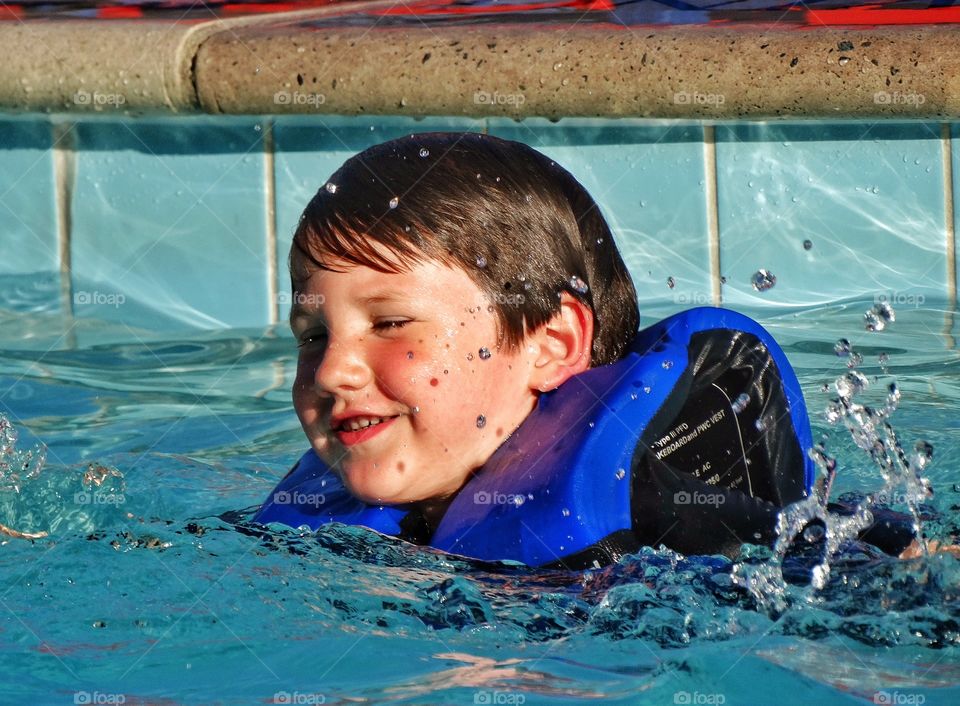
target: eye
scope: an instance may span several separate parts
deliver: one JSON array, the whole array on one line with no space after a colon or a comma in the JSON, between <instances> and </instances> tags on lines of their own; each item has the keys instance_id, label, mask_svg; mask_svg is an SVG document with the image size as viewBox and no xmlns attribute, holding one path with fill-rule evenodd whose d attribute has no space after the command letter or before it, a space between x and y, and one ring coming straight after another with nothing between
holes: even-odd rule
<instances>
[{"instance_id":1,"label":"eye","mask_svg":"<svg viewBox=\"0 0 960 706\"><path fill-rule=\"evenodd\" d=\"M379 331L388 331L396 329L401 329L412 321L408 319L383 319L385 320L376 321L373 325L374 330Z\"/></svg>"},{"instance_id":2,"label":"eye","mask_svg":"<svg viewBox=\"0 0 960 706\"><path fill-rule=\"evenodd\" d=\"M303 348L310 345L326 343L327 337L327 330L313 330L306 332L299 337L297 343L298 348Z\"/></svg>"}]
</instances>

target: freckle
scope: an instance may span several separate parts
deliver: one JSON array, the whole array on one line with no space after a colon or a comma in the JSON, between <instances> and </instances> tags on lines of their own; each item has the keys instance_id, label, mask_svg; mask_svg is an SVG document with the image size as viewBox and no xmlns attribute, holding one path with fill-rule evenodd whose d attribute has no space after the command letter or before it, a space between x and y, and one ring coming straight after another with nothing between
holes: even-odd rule
<instances>
[{"instance_id":1,"label":"freckle","mask_svg":"<svg viewBox=\"0 0 960 706\"><path fill-rule=\"evenodd\" d=\"M498 427L495 432L497 436L503 435L504 431L502 427Z\"/></svg>"},{"instance_id":2,"label":"freckle","mask_svg":"<svg viewBox=\"0 0 960 706\"><path fill-rule=\"evenodd\" d=\"M439 384L439 380L436 378L432 378L430 381L431 386L436 386Z\"/></svg>"},{"instance_id":3,"label":"freckle","mask_svg":"<svg viewBox=\"0 0 960 706\"><path fill-rule=\"evenodd\" d=\"M402 461L398 461L397 466L398 471L402 471L401 472L405 470L405 465Z\"/></svg>"},{"instance_id":4,"label":"freckle","mask_svg":"<svg viewBox=\"0 0 960 706\"><path fill-rule=\"evenodd\" d=\"M465 322L460 322L461 327L462 326L465 326Z\"/></svg>"}]
</instances>

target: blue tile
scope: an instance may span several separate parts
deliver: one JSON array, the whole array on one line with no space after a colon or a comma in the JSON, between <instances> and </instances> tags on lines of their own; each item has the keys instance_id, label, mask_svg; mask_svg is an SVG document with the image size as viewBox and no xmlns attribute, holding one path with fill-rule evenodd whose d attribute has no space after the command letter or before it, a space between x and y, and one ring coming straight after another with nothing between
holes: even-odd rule
<instances>
[{"instance_id":1,"label":"blue tile","mask_svg":"<svg viewBox=\"0 0 960 706\"><path fill-rule=\"evenodd\" d=\"M24 274L36 272L50 272L59 270L52 149L52 126L46 121L0 120L0 241L3 245L3 256L0 260L0 274Z\"/></svg>"},{"instance_id":2,"label":"blue tile","mask_svg":"<svg viewBox=\"0 0 960 706\"><path fill-rule=\"evenodd\" d=\"M666 312L710 303L709 259L706 218L702 127L696 125L630 120L605 120L565 119L555 123L537 118L518 122L491 119L490 134L523 142L548 155L573 174L596 200L608 222L633 279L643 315L645 306L664 305ZM640 324L650 323L643 317ZM672 277L673 289L667 282Z\"/></svg>"},{"instance_id":3,"label":"blue tile","mask_svg":"<svg viewBox=\"0 0 960 706\"><path fill-rule=\"evenodd\" d=\"M465 118L440 118L416 119L401 117L312 117L286 117L276 119L274 131L278 244L277 290L279 294L279 316L282 323L288 316L290 287L287 260L292 238L302 212L315 193L348 158L373 145L414 133L446 131L482 131L486 124L484 120Z\"/></svg>"},{"instance_id":4,"label":"blue tile","mask_svg":"<svg viewBox=\"0 0 960 706\"><path fill-rule=\"evenodd\" d=\"M809 305L842 299L909 296L941 297L945 296L946 248L941 143L936 123L848 123L758 124L717 127L718 203L724 304L735 306ZM778 278L775 287L761 293L750 287L751 275L763 267Z\"/></svg>"},{"instance_id":5,"label":"blue tile","mask_svg":"<svg viewBox=\"0 0 960 706\"><path fill-rule=\"evenodd\" d=\"M179 119L127 122L92 121L77 126L77 179L73 203L72 269L75 315L130 320L134 325L222 327L260 326L268 323L269 307L262 131L254 120Z\"/></svg>"}]
</instances>

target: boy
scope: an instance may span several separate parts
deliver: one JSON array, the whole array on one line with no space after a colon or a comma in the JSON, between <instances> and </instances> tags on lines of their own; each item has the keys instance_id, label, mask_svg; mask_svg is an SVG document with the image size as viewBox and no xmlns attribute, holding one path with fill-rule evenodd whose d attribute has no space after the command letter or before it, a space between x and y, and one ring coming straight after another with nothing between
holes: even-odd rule
<instances>
[{"instance_id":1,"label":"boy","mask_svg":"<svg viewBox=\"0 0 960 706\"><path fill-rule=\"evenodd\" d=\"M602 413L604 400L637 366L624 364L665 348L667 329L631 352L639 321L635 291L608 227L592 198L569 173L530 147L482 134L418 134L372 147L347 161L308 204L294 237L289 263L295 300L289 319L300 350L292 400L312 449L272 494L255 519L315 527L331 519L362 524L409 540L480 558L517 558L530 564L573 567L613 561L645 544L661 544L688 553L733 552L742 542L772 542L779 507L803 497L811 469L805 455L809 434L798 388L787 364L767 350L776 345L760 329L732 332L725 326L693 326L682 350L692 363L660 376L671 382L655 404L614 437L626 440L629 455L611 487L610 513L622 520L607 521L604 495L582 507L582 499L612 480L591 476L609 454L596 454L569 471L559 451L545 463L546 447L572 443L566 457L599 438L583 415ZM731 398L746 388L757 402L751 417L742 419ZM680 443L664 444L672 431L689 429L686 418L701 424ZM711 492L714 503L669 502ZM500 490L510 501L485 508ZM580 502L572 519L564 503ZM548 547L545 553L530 548L536 541ZM761 416L778 424L756 425Z\"/></svg>"}]
</instances>

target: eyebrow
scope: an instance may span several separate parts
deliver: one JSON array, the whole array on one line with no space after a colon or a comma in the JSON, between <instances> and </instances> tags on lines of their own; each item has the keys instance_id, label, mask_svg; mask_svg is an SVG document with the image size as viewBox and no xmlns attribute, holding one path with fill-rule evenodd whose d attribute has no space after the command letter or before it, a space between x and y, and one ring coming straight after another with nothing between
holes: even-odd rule
<instances>
[{"instance_id":1,"label":"eyebrow","mask_svg":"<svg viewBox=\"0 0 960 706\"><path fill-rule=\"evenodd\" d=\"M383 303L387 303L409 298L409 293L402 290L391 288L378 291L371 295L360 299L360 303L365 305Z\"/></svg>"}]
</instances>

